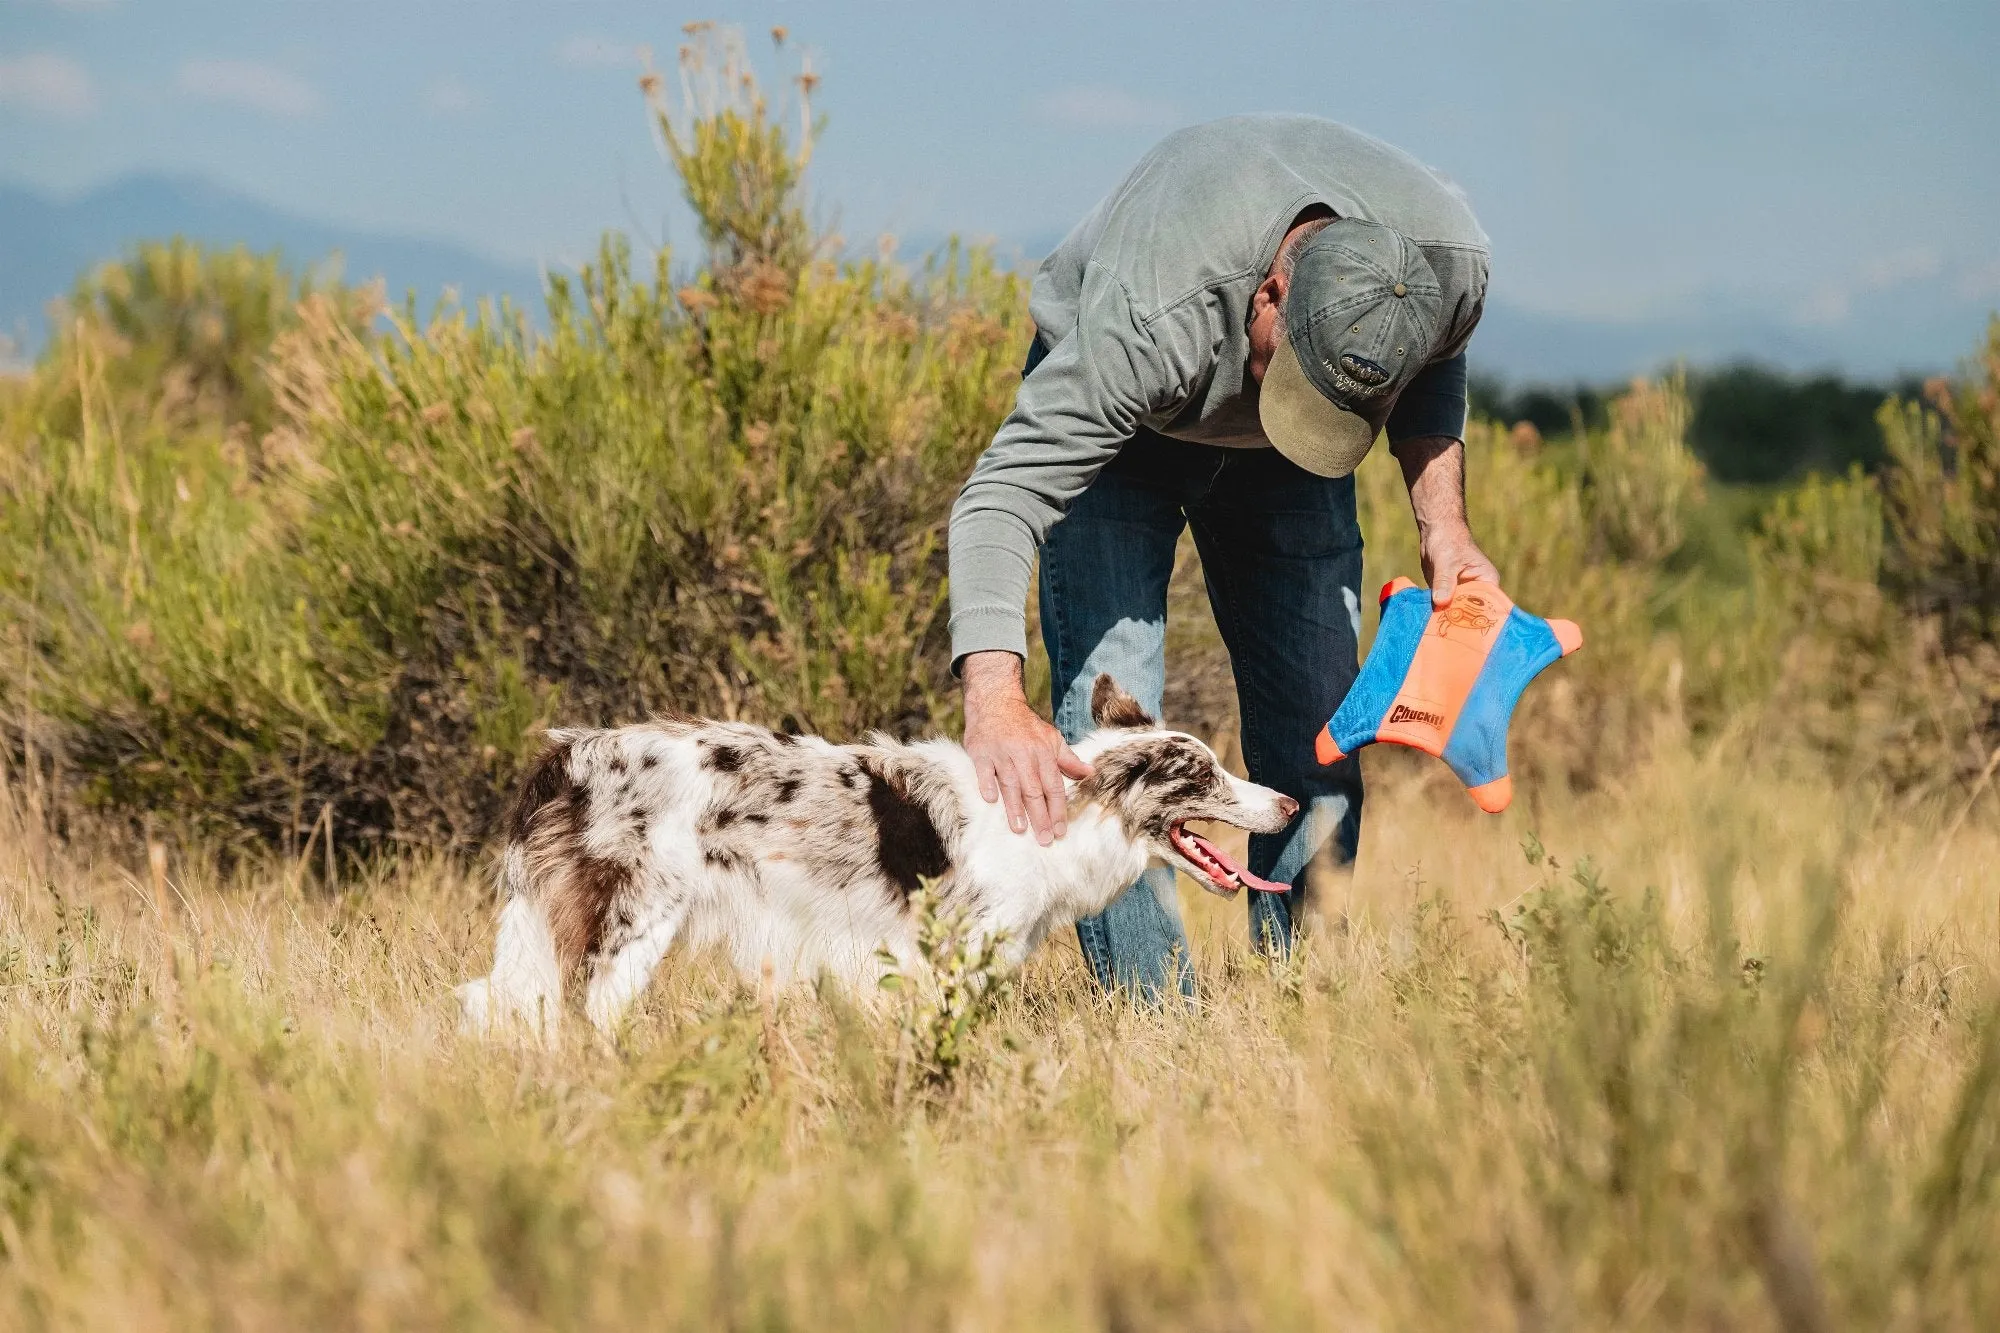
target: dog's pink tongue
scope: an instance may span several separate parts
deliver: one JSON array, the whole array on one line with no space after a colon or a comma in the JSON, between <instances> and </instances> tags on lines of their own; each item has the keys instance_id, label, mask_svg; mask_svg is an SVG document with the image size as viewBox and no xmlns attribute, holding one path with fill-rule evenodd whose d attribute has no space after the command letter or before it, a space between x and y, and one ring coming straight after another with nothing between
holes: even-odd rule
<instances>
[{"instance_id":1,"label":"dog's pink tongue","mask_svg":"<svg viewBox=\"0 0 2000 1333\"><path fill-rule=\"evenodd\" d=\"M1227 856L1213 843L1189 831L1187 836L1195 842L1227 872L1234 875L1243 886L1262 892L1273 893L1290 893L1290 886L1257 876L1237 864Z\"/></svg>"}]
</instances>

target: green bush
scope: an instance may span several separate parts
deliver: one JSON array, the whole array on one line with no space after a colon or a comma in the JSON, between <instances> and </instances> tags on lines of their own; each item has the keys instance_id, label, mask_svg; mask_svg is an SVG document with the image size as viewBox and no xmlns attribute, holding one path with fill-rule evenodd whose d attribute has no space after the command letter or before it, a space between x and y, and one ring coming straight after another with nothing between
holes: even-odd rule
<instances>
[{"instance_id":1,"label":"green bush","mask_svg":"<svg viewBox=\"0 0 2000 1333\"><path fill-rule=\"evenodd\" d=\"M1689 442L1718 481L1764 484L1795 480L1808 469L1838 474L1855 465L1873 473L1884 463L1884 449L1874 416L1889 390L1872 383L1852 383L1835 374L1793 375L1752 363L1742 363L1700 373L1691 385L1695 406Z\"/></svg>"},{"instance_id":2,"label":"green bush","mask_svg":"<svg viewBox=\"0 0 2000 1333\"><path fill-rule=\"evenodd\" d=\"M1679 551L1684 539L1686 512L1699 502L1703 472L1687 443L1691 412L1683 375L1661 383L1639 381L1610 405L1610 423L1604 431L1585 431L1578 440L1588 511L1599 552L1618 559L1656 565Z\"/></svg>"},{"instance_id":3,"label":"green bush","mask_svg":"<svg viewBox=\"0 0 2000 1333\"><path fill-rule=\"evenodd\" d=\"M1891 401L1881 418L1894 464L1879 483L1856 467L1840 478L1809 474L1765 500L1743 539L1741 577L1691 536L1747 497L1731 492L1711 497L1687 441L1691 417L1683 381L1639 382L1604 406L1607 425L1545 446L1535 430L1474 422L1467 435L1468 505L1473 529L1521 604L1583 625L1587 648L1552 672L1524 698L1515 728L1517 768L1586 785L1615 777L1661 738L1754 747L1923 792L1979 779L2000 740L2000 655L1994 644L1993 571L2000 566L2000 489L1994 482L1993 368L1931 388L1938 413ZM1393 462L1371 457L1358 475L1373 578L1417 570L1417 557L1401 481Z\"/></svg>"},{"instance_id":4,"label":"green bush","mask_svg":"<svg viewBox=\"0 0 2000 1333\"><path fill-rule=\"evenodd\" d=\"M2000 316L1990 322L1985 343L1960 382L1934 381L1929 388L1930 408L1895 398L1884 405L1878 418L1892 463L1886 487L1887 511L1894 539L1890 569L1892 586L1916 611L1941 616L1954 642L2000 639Z\"/></svg>"},{"instance_id":5,"label":"green bush","mask_svg":"<svg viewBox=\"0 0 2000 1333\"><path fill-rule=\"evenodd\" d=\"M320 294L288 277L274 259L176 244L140 247L122 264L101 269L80 287L78 300L30 385L0 408L0 646L9 658L0 691L30 753L53 721L69 754L99 794L150 806L155 789L172 793L168 806L227 817L264 756L320 750L355 732L355 706L318 665L342 640L341 626L314 627L282 557L286 532L300 514L283 484L310 462L284 427L258 431L279 417L269 365L305 319L357 336L376 307L372 294L335 287Z\"/></svg>"},{"instance_id":6,"label":"green bush","mask_svg":"<svg viewBox=\"0 0 2000 1333\"><path fill-rule=\"evenodd\" d=\"M244 246L217 250L177 238L164 243L141 243L120 261L102 265L79 281L57 323L57 337L43 364L75 377L73 384L58 384L49 406L59 408L51 424L68 433L88 430L87 415L114 416L126 409L175 431L212 429L225 432L253 453L278 420L278 409L265 365L276 342L297 324L297 307L318 292L332 299L350 327L360 328L371 312L373 293L346 288L319 275L293 275L276 253L255 255Z\"/></svg>"},{"instance_id":7,"label":"green bush","mask_svg":"<svg viewBox=\"0 0 2000 1333\"><path fill-rule=\"evenodd\" d=\"M328 806L344 841L396 836L470 844L485 836L515 766L550 721L613 722L673 707L849 735L873 727L910 731L946 717L943 527L953 493L1006 405L1025 337L1020 285L982 253L950 249L918 279L887 262L835 263L804 228L797 171L770 167L785 138L754 84L733 67L724 98L667 135L712 245L708 264L678 284L663 253L642 276L616 239L575 280L551 280L546 336L506 309L461 313L371 336L337 300L309 296L265 347L242 325L229 357L257 359L275 414L258 466L233 452L236 433L159 430L133 439L99 398L84 397L71 431L52 413L10 421L5 467L11 648L35 664L8 693L15 710L52 719L94 793L118 807L171 811L221 829L296 836ZM207 254L194 285L219 285L240 261ZM683 75L697 85L717 46L692 49ZM734 170L754 148L762 170Z\"/></svg>"}]
</instances>

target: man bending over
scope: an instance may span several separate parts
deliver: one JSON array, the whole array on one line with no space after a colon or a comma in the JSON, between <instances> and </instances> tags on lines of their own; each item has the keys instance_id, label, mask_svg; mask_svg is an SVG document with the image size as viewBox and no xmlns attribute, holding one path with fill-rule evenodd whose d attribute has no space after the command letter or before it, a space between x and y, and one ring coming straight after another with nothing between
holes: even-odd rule
<instances>
[{"instance_id":1,"label":"man bending over","mask_svg":"<svg viewBox=\"0 0 2000 1333\"><path fill-rule=\"evenodd\" d=\"M1298 799L1302 812L1284 833L1251 837L1248 868L1292 891L1247 894L1257 944L1287 950L1302 906L1304 868L1323 844L1350 863L1358 845L1362 790L1355 757L1321 768L1313 741L1356 677L1362 549L1352 471L1383 430L1406 478L1435 603L1445 605L1459 579L1498 577L1467 528L1464 501L1465 346L1482 312L1489 243L1458 189L1408 155L1342 125L1309 116L1237 116L1176 132L1151 151L1040 266L1029 307L1037 331L1015 406L958 497L950 524L951 637L965 692L967 742L987 801L1003 800L1013 828L1047 842L1065 833L1064 777L1088 774L1066 742L1089 730L1091 683L1106 671L1157 715L1164 686L1166 600L1178 536L1190 524L1237 686L1248 776ZM1099 983L1149 997L1194 987L1170 869L1155 867L1101 916L1078 923L1080 943ZM1039 548L1041 629L1053 670L1053 728L1024 698L1025 598Z\"/></svg>"}]
</instances>

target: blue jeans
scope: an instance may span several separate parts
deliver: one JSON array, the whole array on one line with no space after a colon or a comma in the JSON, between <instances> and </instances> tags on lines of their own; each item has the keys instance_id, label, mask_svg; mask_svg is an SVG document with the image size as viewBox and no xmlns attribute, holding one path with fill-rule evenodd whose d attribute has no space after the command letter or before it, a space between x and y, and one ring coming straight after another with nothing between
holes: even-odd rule
<instances>
[{"instance_id":1,"label":"blue jeans","mask_svg":"<svg viewBox=\"0 0 2000 1333\"><path fill-rule=\"evenodd\" d=\"M1353 480L1314 477L1271 449L1236 449L1187 443L1142 430L1099 475L1052 530L1041 552L1040 610L1043 636L1050 660L1055 724L1072 742L1091 730L1090 695L1096 675L1107 672L1157 717L1164 689L1167 594L1179 535L1191 526L1238 691L1243 752L1249 778L1298 799L1302 812L1284 832L1250 837L1249 869L1295 888L1286 896L1247 891L1252 943L1261 950L1288 953L1305 894L1299 885L1309 861L1330 840L1337 861L1351 863L1358 847L1362 778L1354 756L1323 768L1314 757L1314 738L1340 704L1356 675L1362 547ZM1155 1001L1172 985L1192 996L1194 980L1170 868L1155 866L1100 915L1078 922L1079 940L1099 985Z\"/></svg>"}]
</instances>

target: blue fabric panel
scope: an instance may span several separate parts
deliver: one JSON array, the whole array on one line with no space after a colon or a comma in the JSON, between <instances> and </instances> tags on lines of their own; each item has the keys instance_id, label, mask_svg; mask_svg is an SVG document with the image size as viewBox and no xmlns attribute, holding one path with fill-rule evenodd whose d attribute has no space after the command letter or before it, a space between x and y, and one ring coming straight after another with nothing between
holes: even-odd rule
<instances>
[{"instance_id":1,"label":"blue fabric panel","mask_svg":"<svg viewBox=\"0 0 2000 1333\"><path fill-rule=\"evenodd\" d=\"M1397 592L1384 604L1378 632L1361 671L1327 728L1335 743L1347 755L1371 741L1404 683L1432 613L1429 590L1419 587Z\"/></svg>"},{"instance_id":2,"label":"blue fabric panel","mask_svg":"<svg viewBox=\"0 0 2000 1333\"><path fill-rule=\"evenodd\" d=\"M1561 646L1546 621L1513 607L1467 699L1441 757L1468 788L1480 786L1507 774L1508 733L1514 709L1528 682L1562 656Z\"/></svg>"}]
</instances>

